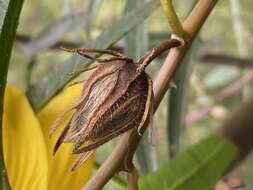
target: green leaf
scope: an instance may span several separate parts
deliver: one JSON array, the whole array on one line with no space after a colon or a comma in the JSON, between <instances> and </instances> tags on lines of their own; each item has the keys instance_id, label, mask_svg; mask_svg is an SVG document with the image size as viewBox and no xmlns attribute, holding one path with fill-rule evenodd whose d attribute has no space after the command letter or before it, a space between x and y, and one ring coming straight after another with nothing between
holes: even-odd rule
<instances>
[{"instance_id":1,"label":"green leaf","mask_svg":"<svg viewBox=\"0 0 253 190\"><path fill-rule=\"evenodd\" d=\"M5 175L4 168L3 156L2 141L2 126L3 106L5 89L6 83L9 64L10 59L13 46L16 34L19 18L23 3L23 0L10 0L3 23L1 30L0 37L0 188L2 189L6 189L8 188L6 184L7 183L8 183Z\"/></svg>"},{"instance_id":2,"label":"green leaf","mask_svg":"<svg viewBox=\"0 0 253 190\"><path fill-rule=\"evenodd\" d=\"M75 76L68 76L65 74L73 71L78 70L83 67L88 65L91 62L77 56L74 56L65 62L54 67L54 68L48 75L43 78L36 84L28 90L27 94L29 98L31 104L36 112L40 109L54 96ZM120 39L129 31L135 26L140 23L148 17L155 9L159 7L160 3L156 0L153 0L147 3L146 3L140 8L135 9L115 23L109 28L102 33L96 40L86 45L86 48L97 48L102 49L110 47L114 43ZM142 8L145 7L145 9Z\"/></svg>"},{"instance_id":3,"label":"green leaf","mask_svg":"<svg viewBox=\"0 0 253 190\"><path fill-rule=\"evenodd\" d=\"M183 124L185 113L187 109L187 105L186 102L188 94L189 88L190 77L191 71L191 67L190 63L192 55L195 53L198 48L198 41L196 40L193 44L191 48L187 53L185 57L179 67L176 73L174 78L173 78L176 85L176 88L172 88L169 94L168 115L169 113L168 120L167 132L168 140L169 155L170 159L175 157L179 150L180 138L181 131L183 128Z\"/></svg>"},{"instance_id":4,"label":"green leaf","mask_svg":"<svg viewBox=\"0 0 253 190\"><path fill-rule=\"evenodd\" d=\"M193 146L170 162L161 167L157 172L152 173L140 179L140 189L147 190L152 190L156 189L163 190L208 190L212 188L219 178L224 172L233 159L236 153L236 149L235 145L230 142L222 137L212 136L204 140Z\"/></svg>"},{"instance_id":5,"label":"green leaf","mask_svg":"<svg viewBox=\"0 0 253 190\"><path fill-rule=\"evenodd\" d=\"M8 6L9 1L7 0L0 0L0 29L1 27L2 26L5 13Z\"/></svg>"},{"instance_id":6,"label":"green leaf","mask_svg":"<svg viewBox=\"0 0 253 190\"><path fill-rule=\"evenodd\" d=\"M144 23L140 24L137 26L126 35L126 51L125 51L127 55L128 56L134 59L137 59L141 57L148 49L148 26L146 22L142 22ZM140 1L133 0L129 0L127 1L126 10L126 15L134 9L134 7L143 7L143 3L148 0L138 0Z\"/></svg>"},{"instance_id":7,"label":"green leaf","mask_svg":"<svg viewBox=\"0 0 253 190\"><path fill-rule=\"evenodd\" d=\"M212 89L219 88L225 86L229 84L234 80L240 76L240 71L238 68L227 66L218 66L216 67L210 71L204 79L203 82L203 86L207 89Z\"/></svg>"}]
</instances>

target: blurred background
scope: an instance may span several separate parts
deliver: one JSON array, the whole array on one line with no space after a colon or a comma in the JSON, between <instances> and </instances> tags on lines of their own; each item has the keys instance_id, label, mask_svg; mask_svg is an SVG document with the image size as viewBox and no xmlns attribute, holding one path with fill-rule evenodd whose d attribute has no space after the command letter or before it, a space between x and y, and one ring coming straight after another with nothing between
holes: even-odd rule
<instances>
[{"instance_id":1,"label":"blurred background","mask_svg":"<svg viewBox=\"0 0 253 190\"><path fill-rule=\"evenodd\" d=\"M229 113L253 95L253 59L252 55L253 45L253 0L223 0L219 1L205 24L179 69L172 84L172 89L167 93L154 117L153 124L153 138L152 142L144 138L137 152L136 161L141 175L145 175L149 171L155 169L191 145L215 131ZM26 92L31 86L35 85L57 65L67 60L72 55L62 51L59 47L84 47L92 42L114 23L128 14L134 9L143 5L147 0L129 0L65 0L57 1L45 0L41 1L27 0L25 2L17 34L15 47L12 57L8 78L8 82L14 84ZM170 37L170 30L166 19L160 7L156 6L145 21L140 23L117 42L113 44L110 48L123 52L135 60L141 57L145 52L156 44ZM217 185L217 190L236 189L253 189L253 154ZM182 20L187 16L196 0L183 0L174 2L178 14ZM98 150L96 155L97 167L108 156L117 142L117 138ZM148 68L148 73L154 78L166 55L166 53L153 62ZM112 190L120 187L113 182L109 182L105 189ZM2 10L7 4L6 0L0 6ZM86 78L87 74L77 77Z\"/></svg>"}]
</instances>

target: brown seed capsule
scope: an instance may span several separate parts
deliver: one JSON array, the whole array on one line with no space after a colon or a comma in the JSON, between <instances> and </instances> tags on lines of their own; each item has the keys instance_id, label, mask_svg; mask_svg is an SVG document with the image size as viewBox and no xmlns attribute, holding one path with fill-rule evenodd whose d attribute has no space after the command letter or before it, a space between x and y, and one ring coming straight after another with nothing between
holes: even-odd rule
<instances>
[{"instance_id":1,"label":"brown seed capsule","mask_svg":"<svg viewBox=\"0 0 253 190\"><path fill-rule=\"evenodd\" d=\"M100 64L94 66L90 69L96 69L84 83L80 98L75 105L60 115L51 129L50 134L55 130L66 113L70 111L74 111L67 125L64 129L55 145L54 154L62 143L73 143L73 149L72 153L76 154L80 154L80 157L75 163L72 169L73 170L80 166L94 152L96 148L117 136L129 130L135 128L140 135L142 136L144 123L149 120L151 114L153 97L152 86L152 82L144 70L145 66L160 53L158 50L162 47L162 51L171 47L181 45L177 40L167 42L166 46L161 44L148 53L136 63L117 52L109 50L77 49L66 51L76 52L87 58L96 59ZM93 52L106 53L114 56L109 59L97 59L87 54Z\"/></svg>"}]
</instances>

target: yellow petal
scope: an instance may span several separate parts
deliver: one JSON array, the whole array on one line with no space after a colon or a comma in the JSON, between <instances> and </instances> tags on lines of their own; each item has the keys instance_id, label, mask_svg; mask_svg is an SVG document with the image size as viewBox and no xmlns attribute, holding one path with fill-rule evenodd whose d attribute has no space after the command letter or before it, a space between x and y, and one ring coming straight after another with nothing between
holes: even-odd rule
<instances>
[{"instance_id":1,"label":"yellow petal","mask_svg":"<svg viewBox=\"0 0 253 190\"><path fill-rule=\"evenodd\" d=\"M80 189L84 186L85 182L89 179L92 171L93 158L90 159L84 164L79 168L73 172L70 171L73 164L77 157L72 155L71 154L72 144L64 144L60 147L55 156L52 155L54 145L62 130L65 125L68 118L63 121L59 129L55 132L51 138L49 138L49 128L51 127L58 115L68 108L72 106L78 97L80 93L81 89L81 85L75 85L65 90L51 101L39 114L38 112L38 118L41 124L48 149L49 171L49 190L62 189L60 190Z\"/></svg>"},{"instance_id":2,"label":"yellow petal","mask_svg":"<svg viewBox=\"0 0 253 190\"><path fill-rule=\"evenodd\" d=\"M25 95L14 87L7 86L5 94L4 108L3 123L3 142L4 158L6 165L8 175L11 188L14 190L47 190L47 186L48 180L47 176L48 172L48 166L46 154L46 150L42 132L38 121L32 109L27 100Z\"/></svg>"}]
</instances>

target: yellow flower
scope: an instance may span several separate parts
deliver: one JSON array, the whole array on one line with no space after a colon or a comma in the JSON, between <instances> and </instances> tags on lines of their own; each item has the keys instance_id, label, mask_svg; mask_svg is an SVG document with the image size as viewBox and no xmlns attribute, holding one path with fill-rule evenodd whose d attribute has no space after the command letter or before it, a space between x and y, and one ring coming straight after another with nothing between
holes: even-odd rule
<instances>
[{"instance_id":1,"label":"yellow flower","mask_svg":"<svg viewBox=\"0 0 253 190\"><path fill-rule=\"evenodd\" d=\"M6 87L4 106L3 125L3 142L4 158L7 170L10 185L13 190L68 190L78 190L82 188L91 175L93 162L93 157L91 158L77 170L73 172L70 171L73 162L77 157L70 154L71 150L71 144L64 144L54 156L52 154L52 150L56 140L61 131L59 129L53 137L49 138L48 132L50 127L59 114L67 108L71 106L76 99L81 89L80 84L67 89L56 97L42 110L36 115L29 104L25 95L17 89L11 86ZM65 120L62 125L66 124Z\"/></svg>"}]
</instances>

